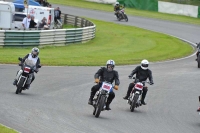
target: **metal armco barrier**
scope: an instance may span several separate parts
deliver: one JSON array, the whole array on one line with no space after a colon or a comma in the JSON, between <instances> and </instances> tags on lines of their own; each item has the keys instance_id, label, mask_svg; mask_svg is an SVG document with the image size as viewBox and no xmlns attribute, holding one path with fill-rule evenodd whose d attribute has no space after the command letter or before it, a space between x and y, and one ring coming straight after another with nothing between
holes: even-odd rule
<instances>
[{"instance_id":1,"label":"metal armco barrier","mask_svg":"<svg viewBox=\"0 0 200 133\"><path fill-rule=\"evenodd\" d=\"M62 29L42 30L34 30L36 29L28 30L13 29L5 30L0 30L0 46L29 46L56 45L66 45L72 43L82 43L86 42L95 38L96 26L91 22L83 18L78 17L67 14L62 14L62 19L64 24L68 24L72 25L76 27L81 27L79 28Z\"/></svg>"}]
</instances>

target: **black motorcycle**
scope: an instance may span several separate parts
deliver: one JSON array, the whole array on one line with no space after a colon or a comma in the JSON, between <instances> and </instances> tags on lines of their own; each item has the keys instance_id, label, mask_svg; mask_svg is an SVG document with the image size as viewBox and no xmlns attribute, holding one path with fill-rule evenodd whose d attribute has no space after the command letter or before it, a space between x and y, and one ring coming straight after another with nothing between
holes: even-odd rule
<instances>
[{"instance_id":1,"label":"black motorcycle","mask_svg":"<svg viewBox=\"0 0 200 133\"><path fill-rule=\"evenodd\" d=\"M199 53L197 59L197 65L199 69L200 67L200 41L199 43L195 43L197 44L198 52Z\"/></svg>"},{"instance_id":2,"label":"black motorcycle","mask_svg":"<svg viewBox=\"0 0 200 133\"><path fill-rule=\"evenodd\" d=\"M104 111L106 106L107 99L109 95L110 92L113 91L113 85L107 82L103 82L101 88L100 87L99 91L97 91L94 98L93 99L93 103L94 101L93 105L94 109L93 112L93 116L94 114L96 118L98 118L102 110L103 111Z\"/></svg>"},{"instance_id":3,"label":"black motorcycle","mask_svg":"<svg viewBox=\"0 0 200 133\"><path fill-rule=\"evenodd\" d=\"M122 9L118 11L117 17L118 21L120 21L124 19L127 23L128 22L128 18L125 12L125 9L123 7Z\"/></svg>"},{"instance_id":4,"label":"black motorcycle","mask_svg":"<svg viewBox=\"0 0 200 133\"><path fill-rule=\"evenodd\" d=\"M18 60L22 61L19 63L19 66L21 66L21 70L18 71L22 71L21 75L19 77L18 81L16 85L17 89L16 90L16 94L20 93L23 91L21 90L26 90L27 84L27 80L29 79L29 75L35 72L37 73L38 71L36 68L35 62L34 64L33 61L28 59L28 57L24 62L23 64L22 60L23 62L22 58L19 57ZM41 68L41 65L39 65L38 68Z\"/></svg>"}]
</instances>

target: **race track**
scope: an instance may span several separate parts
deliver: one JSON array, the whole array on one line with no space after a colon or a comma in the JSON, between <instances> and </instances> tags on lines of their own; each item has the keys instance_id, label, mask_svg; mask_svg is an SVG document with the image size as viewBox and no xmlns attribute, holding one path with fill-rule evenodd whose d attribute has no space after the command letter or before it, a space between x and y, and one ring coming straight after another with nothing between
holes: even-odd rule
<instances>
[{"instance_id":1,"label":"race track","mask_svg":"<svg viewBox=\"0 0 200 133\"><path fill-rule=\"evenodd\" d=\"M118 91L115 91L116 96L111 105L112 111L103 111L98 119L92 115L93 107L88 105L87 102L89 97L90 89L94 84L93 74L101 67L42 67L31 87L19 95L14 94L16 89L12 84L16 71L20 68L16 65L0 65L0 78L1 82L0 93L0 122L23 133L199 133L200 129L200 117L196 111L198 104L199 88L200 84L199 79L200 72L195 61L195 55L181 60L155 63L150 63L150 69L152 70L155 84L153 86L149 86L149 90L146 99L147 105L135 110L135 112L130 112L128 104L122 98L126 93L128 85L132 80L128 79L129 74L136 65L128 66L115 66L119 73L121 83ZM112 13L68 7L60 6L63 13L108 21L123 24L135 26L169 34L185 39L194 43L199 42L200 26L190 25L186 24L139 17L129 17L129 22L117 22Z\"/></svg>"}]
</instances>

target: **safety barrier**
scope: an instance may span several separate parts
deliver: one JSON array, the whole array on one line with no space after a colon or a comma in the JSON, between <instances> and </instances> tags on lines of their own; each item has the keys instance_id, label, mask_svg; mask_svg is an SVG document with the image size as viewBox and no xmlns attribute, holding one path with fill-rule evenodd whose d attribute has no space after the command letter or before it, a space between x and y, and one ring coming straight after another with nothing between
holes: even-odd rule
<instances>
[{"instance_id":1,"label":"safety barrier","mask_svg":"<svg viewBox=\"0 0 200 133\"><path fill-rule=\"evenodd\" d=\"M80 27L78 28L62 29L42 30L33 29L29 30L15 29L10 29L0 30L0 46L32 46L51 45L66 45L72 43L82 43L86 42L95 38L96 26L91 22L85 19L80 17L67 14L62 14L62 19L64 24L72 25L75 27Z\"/></svg>"}]
</instances>

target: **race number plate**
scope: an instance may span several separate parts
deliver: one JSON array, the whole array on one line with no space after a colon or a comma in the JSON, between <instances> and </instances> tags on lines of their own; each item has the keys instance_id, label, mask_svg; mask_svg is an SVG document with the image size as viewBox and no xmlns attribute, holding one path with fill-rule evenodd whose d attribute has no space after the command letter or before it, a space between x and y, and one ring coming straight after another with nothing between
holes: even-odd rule
<instances>
[{"instance_id":1,"label":"race number plate","mask_svg":"<svg viewBox=\"0 0 200 133\"><path fill-rule=\"evenodd\" d=\"M102 89L108 91L110 91L112 87L112 84L107 83L103 82L102 85Z\"/></svg>"}]
</instances>

